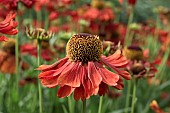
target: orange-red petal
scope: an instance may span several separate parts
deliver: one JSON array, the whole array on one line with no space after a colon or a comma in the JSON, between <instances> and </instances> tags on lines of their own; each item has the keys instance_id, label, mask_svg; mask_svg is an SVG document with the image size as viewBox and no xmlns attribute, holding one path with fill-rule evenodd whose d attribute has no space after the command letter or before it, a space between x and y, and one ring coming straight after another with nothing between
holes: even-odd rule
<instances>
[{"instance_id":1,"label":"orange-red petal","mask_svg":"<svg viewBox=\"0 0 170 113\"><path fill-rule=\"evenodd\" d=\"M57 96L60 98L63 98L70 95L74 90L76 88L73 88L69 86L65 86L67 85L63 86L59 88Z\"/></svg>"},{"instance_id":2,"label":"orange-red petal","mask_svg":"<svg viewBox=\"0 0 170 113\"><path fill-rule=\"evenodd\" d=\"M88 62L88 76L93 86L93 88L99 87L100 82L101 84L102 78L95 66L93 62Z\"/></svg>"},{"instance_id":3,"label":"orange-red petal","mask_svg":"<svg viewBox=\"0 0 170 113\"><path fill-rule=\"evenodd\" d=\"M49 70L53 69L53 70L57 69L66 63L68 59L67 57L64 58L56 62L51 65L41 65L36 69L39 70L45 71Z\"/></svg>"},{"instance_id":4,"label":"orange-red petal","mask_svg":"<svg viewBox=\"0 0 170 113\"><path fill-rule=\"evenodd\" d=\"M80 78L80 74L82 74L82 71L81 66L79 62L72 62L68 67L63 70L64 73L61 73L61 74L58 79L59 84L63 85L67 85L73 87L79 87L81 82Z\"/></svg>"},{"instance_id":5,"label":"orange-red petal","mask_svg":"<svg viewBox=\"0 0 170 113\"><path fill-rule=\"evenodd\" d=\"M106 69L100 64L96 62L95 64L98 70L98 71L102 77L102 81L107 84L111 86L116 86L119 79L119 75L116 74Z\"/></svg>"}]
</instances>

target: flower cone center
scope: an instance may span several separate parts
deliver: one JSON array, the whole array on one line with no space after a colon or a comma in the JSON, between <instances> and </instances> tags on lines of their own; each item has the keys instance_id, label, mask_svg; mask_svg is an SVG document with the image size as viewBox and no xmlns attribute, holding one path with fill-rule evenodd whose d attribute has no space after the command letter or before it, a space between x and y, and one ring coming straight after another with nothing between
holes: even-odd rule
<instances>
[{"instance_id":1,"label":"flower cone center","mask_svg":"<svg viewBox=\"0 0 170 113\"><path fill-rule=\"evenodd\" d=\"M73 35L68 42L66 48L67 55L71 61L79 61L83 63L88 63L88 61L99 61L100 59L100 57L103 51L102 43L99 38L98 36L84 33L80 33L80 34Z\"/></svg>"},{"instance_id":2,"label":"flower cone center","mask_svg":"<svg viewBox=\"0 0 170 113\"><path fill-rule=\"evenodd\" d=\"M130 47L125 47L123 51L124 56L128 59L133 60L142 60L143 58L143 52L141 48L137 46L128 46Z\"/></svg>"}]
</instances>

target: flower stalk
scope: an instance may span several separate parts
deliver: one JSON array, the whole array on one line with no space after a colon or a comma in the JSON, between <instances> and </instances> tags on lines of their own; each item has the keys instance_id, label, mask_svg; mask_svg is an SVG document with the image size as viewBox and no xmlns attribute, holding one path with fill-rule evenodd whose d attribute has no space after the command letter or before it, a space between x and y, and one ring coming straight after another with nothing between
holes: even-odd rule
<instances>
[{"instance_id":1,"label":"flower stalk","mask_svg":"<svg viewBox=\"0 0 170 113\"><path fill-rule=\"evenodd\" d=\"M134 13L133 14L134 8L132 5L130 8L130 16L129 16L127 28L125 38L125 45L127 45L127 46L131 44L132 39L131 38L133 37L130 37L130 25L133 21Z\"/></svg>"},{"instance_id":2,"label":"flower stalk","mask_svg":"<svg viewBox=\"0 0 170 113\"><path fill-rule=\"evenodd\" d=\"M134 77L133 91L132 100L131 113L134 113L135 106L136 100L136 90L137 82Z\"/></svg>"},{"instance_id":3,"label":"flower stalk","mask_svg":"<svg viewBox=\"0 0 170 113\"><path fill-rule=\"evenodd\" d=\"M38 80L38 86L39 100L39 113L42 113L42 92L40 80ZM39 67L40 63L41 51L41 40L37 39L38 44L37 47L38 56L37 59L37 64Z\"/></svg>"},{"instance_id":4,"label":"flower stalk","mask_svg":"<svg viewBox=\"0 0 170 113\"><path fill-rule=\"evenodd\" d=\"M86 100L87 99L83 100L83 109L82 113L86 113Z\"/></svg>"},{"instance_id":5,"label":"flower stalk","mask_svg":"<svg viewBox=\"0 0 170 113\"><path fill-rule=\"evenodd\" d=\"M127 91L126 101L125 106L125 113L128 113L129 102L130 98L131 86L131 81L128 81L127 84L128 84Z\"/></svg>"},{"instance_id":6,"label":"flower stalk","mask_svg":"<svg viewBox=\"0 0 170 113\"><path fill-rule=\"evenodd\" d=\"M74 113L73 110L73 106L71 105L73 105L72 101L71 96L68 96L68 101L69 113Z\"/></svg>"},{"instance_id":7,"label":"flower stalk","mask_svg":"<svg viewBox=\"0 0 170 113\"><path fill-rule=\"evenodd\" d=\"M102 113L101 110L102 112L101 108L102 108L103 96L100 96L100 100L99 104L98 113Z\"/></svg>"},{"instance_id":8,"label":"flower stalk","mask_svg":"<svg viewBox=\"0 0 170 113\"><path fill-rule=\"evenodd\" d=\"M17 74L16 79L16 84L17 88L16 91L18 92L19 87L18 89L19 78L20 74L19 76L19 70L20 72L19 67L19 34L18 34L15 39L16 40L15 49L15 54L16 58L15 56L16 60L16 76Z\"/></svg>"}]
</instances>

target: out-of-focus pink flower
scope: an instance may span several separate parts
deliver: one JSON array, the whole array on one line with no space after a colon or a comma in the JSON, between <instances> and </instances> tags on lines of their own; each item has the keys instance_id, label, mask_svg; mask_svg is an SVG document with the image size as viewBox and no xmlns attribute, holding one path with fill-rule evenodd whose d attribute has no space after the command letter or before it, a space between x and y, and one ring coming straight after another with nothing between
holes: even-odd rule
<instances>
[{"instance_id":1,"label":"out-of-focus pink flower","mask_svg":"<svg viewBox=\"0 0 170 113\"><path fill-rule=\"evenodd\" d=\"M124 0L118 0L121 5L123 4Z\"/></svg>"},{"instance_id":2,"label":"out-of-focus pink flower","mask_svg":"<svg viewBox=\"0 0 170 113\"><path fill-rule=\"evenodd\" d=\"M43 6L47 5L50 1L51 0L37 0L35 4L35 9L36 11L40 11Z\"/></svg>"},{"instance_id":3,"label":"out-of-focus pink flower","mask_svg":"<svg viewBox=\"0 0 170 113\"><path fill-rule=\"evenodd\" d=\"M59 17L59 13L55 11L54 11L52 12L51 12L49 16L49 20L51 21L58 18Z\"/></svg>"},{"instance_id":4,"label":"out-of-focus pink flower","mask_svg":"<svg viewBox=\"0 0 170 113\"><path fill-rule=\"evenodd\" d=\"M91 8L87 10L83 15L84 18L88 20L92 20L97 19L97 18L99 14L99 10L98 10L94 8Z\"/></svg>"},{"instance_id":5,"label":"out-of-focus pink flower","mask_svg":"<svg viewBox=\"0 0 170 113\"><path fill-rule=\"evenodd\" d=\"M20 0L0 0L0 3L6 6L8 10L17 10L17 5L19 1Z\"/></svg>"},{"instance_id":6,"label":"out-of-focus pink flower","mask_svg":"<svg viewBox=\"0 0 170 113\"><path fill-rule=\"evenodd\" d=\"M99 20L104 21L108 21L114 19L114 14L112 9L111 8L107 8L102 10L99 12Z\"/></svg>"}]
</instances>

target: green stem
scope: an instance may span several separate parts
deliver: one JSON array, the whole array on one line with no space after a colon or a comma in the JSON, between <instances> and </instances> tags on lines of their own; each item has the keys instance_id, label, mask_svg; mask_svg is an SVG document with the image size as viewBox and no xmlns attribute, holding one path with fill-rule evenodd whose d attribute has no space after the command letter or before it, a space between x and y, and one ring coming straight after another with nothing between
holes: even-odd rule
<instances>
[{"instance_id":1,"label":"green stem","mask_svg":"<svg viewBox=\"0 0 170 113\"><path fill-rule=\"evenodd\" d=\"M18 88L18 86L20 74L19 73L19 33L17 37L16 35L15 42L16 40L15 49L15 53L16 67L16 92L18 93L19 86Z\"/></svg>"},{"instance_id":2,"label":"green stem","mask_svg":"<svg viewBox=\"0 0 170 113\"><path fill-rule=\"evenodd\" d=\"M83 109L82 113L86 113L86 100L84 100L83 103Z\"/></svg>"},{"instance_id":3,"label":"green stem","mask_svg":"<svg viewBox=\"0 0 170 113\"><path fill-rule=\"evenodd\" d=\"M103 96L100 96L100 100L99 104L98 113L103 113L101 111L103 99Z\"/></svg>"},{"instance_id":4,"label":"green stem","mask_svg":"<svg viewBox=\"0 0 170 113\"><path fill-rule=\"evenodd\" d=\"M40 80L38 80L38 86L39 100L39 113L42 113L42 92ZM41 49L41 42L38 38L37 42L38 41L37 49L38 55L37 60L37 64L39 67L40 63Z\"/></svg>"},{"instance_id":5,"label":"green stem","mask_svg":"<svg viewBox=\"0 0 170 113\"><path fill-rule=\"evenodd\" d=\"M71 96L69 96L68 99L69 113L73 113L72 106Z\"/></svg>"},{"instance_id":6,"label":"green stem","mask_svg":"<svg viewBox=\"0 0 170 113\"><path fill-rule=\"evenodd\" d=\"M136 100L136 81L134 77L133 91L132 104L131 109L131 113L134 113L134 111Z\"/></svg>"},{"instance_id":7,"label":"green stem","mask_svg":"<svg viewBox=\"0 0 170 113\"><path fill-rule=\"evenodd\" d=\"M129 38L130 34L130 24L131 24L133 20L134 12L133 14L134 7L131 7L130 14L128 21L127 29L125 37L125 45L127 46L131 44L131 40L133 39L129 39L130 37Z\"/></svg>"},{"instance_id":8,"label":"green stem","mask_svg":"<svg viewBox=\"0 0 170 113\"><path fill-rule=\"evenodd\" d=\"M128 82L127 94L126 98L125 109L125 113L128 113L129 102L130 98L131 85L131 80L129 81Z\"/></svg>"}]
</instances>

